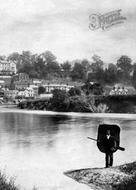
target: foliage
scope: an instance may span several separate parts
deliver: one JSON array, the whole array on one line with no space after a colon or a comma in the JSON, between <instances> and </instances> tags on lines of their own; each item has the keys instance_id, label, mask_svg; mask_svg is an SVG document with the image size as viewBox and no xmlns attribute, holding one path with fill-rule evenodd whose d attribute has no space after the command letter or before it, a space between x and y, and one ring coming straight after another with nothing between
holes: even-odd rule
<instances>
[{"instance_id":1,"label":"foliage","mask_svg":"<svg viewBox=\"0 0 136 190\"><path fill-rule=\"evenodd\" d=\"M132 79L132 83L135 89L136 89L136 68L133 73Z\"/></svg>"},{"instance_id":2,"label":"foliage","mask_svg":"<svg viewBox=\"0 0 136 190\"><path fill-rule=\"evenodd\" d=\"M55 77L60 75L61 71L61 69L58 63L56 62L50 62L46 64L46 70L47 70L49 75L51 75Z\"/></svg>"},{"instance_id":3,"label":"foliage","mask_svg":"<svg viewBox=\"0 0 136 190\"><path fill-rule=\"evenodd\" d=\"M75 87L74 87L70 89L68 93L69 93L70 97L71 96L81 95L81 90L79 88Z\"/></svg>"},{"instance_id":4,"label":"foliage","mask_svg":"<svg viewBox=\"0 0 136 190\"><path fill-rule=\"evenodd\" d=\"M89 81L102 82L103 82L104 78L104 69L103 68L104 64L102 60L101 60L99 56L95 55L91 58L93 59L93 63L91 65L91 71L88 76Z\"/></svg>"},{"instance_id":5,"label":"foliage","mask_svg":"<svg viewBox=\"0 0 136 190\"><path fill-rule=\"evenodd\" d=\"M132 69L131 61L132 62L131 58L130 58L127 56L124 55L120 57L117 61L117 67L119 68L126 73L128 73L126 72L130 73Z\"/></svg>"},{"instance_id":6,"label":"foliage","mask_svg":"<svg viewBox=\"0 0 136 190\"><path fill-rule=\"evenodd\" d=\"M65 62L62 64L61 63L61 67L63 72L63 77L67 78L68 77L70 76L71 68L71 64L67 61Z\"/></svg>"},{"instance_id":7,"label":"foliage","mask_svg":"<svg viewBox=\"0 0 136 190\"><path fill-rule=\"evenodd\" d=\"M117 82L118 78L117 80L117 74L118 70L117 72L117 66L111 63L109 64L107 69L105 69L105 75L104 73L105 76L104 77L105 83L109 84L113 84Z\"/></svg>"},{"instance_id":8,"label":"foliage","mask_svg":"<svg viewBox=\"0 0 136 190\"><path fill-rule=\"evenodd\" d=\"M103 88L101 84L99 83L97 83L86 81L84 85L83 84L82 89L85 93L87 95L91 94L96 95L102 95L103 93Z\"/></svg>"},{"instance_id":9,"label":"foliage","mask_svg":"<svg viewBox=\"0 0 136 190\"><path fill-rule=\"evenodd\" d=\"M33 68L30 72L30 77L33 78L41 78L45 79L47 75L47 69L45 63L45 62L42 58L38 57L35 61L33 65Z\"/></svg>"},{"instance_id":10,"label":"foliage","mask_svg":"<svg viewBox=\"0 0 136 190\"><path fill-rule=\"evenodd\" d=\"M46 51L41 54L40 53L40 57L42 57L47 64L49 63L56 62L56 57L52 52L47 50L48 51Z\"/></svg>"},{"instance_id":11,"label":"foliage","mask_svg":"<svg viewBox=\"0 0 136 190\"><path fill-rule=\"evenodd\" d=\"M130 80L130 74L132 70L132 67L131 62L132 62L131 58L130 58L127 56L124 55L120 57L117 61L117 67L119 70L119 76L117 76L121 79L126 81L127 79L127 81Z\"/></svg>"},{"instance_id":12,"label":"foliage","mask_svg":"<svg viewBox=\"0 0 136 190\"><path fill-rule=\"evenodd\" d=\"M44 99L39 99L41 100L33 100L23 101L18 104L18 106L20 109L24 109L37 110L46 110L48 106L48 100Z\"/></svg>"},{"instance_id":13,"label":"foliage","mask_svg":"<svg viewBox=\"0 0 136 190\"><path fill-rule=\"evenodd\" d=\"M84 65L79 62L75 62L74 66L71 73L72 80L84 80L86 75L85 69Z\"/></svg>"},{"instance_id":14,"label":"foliage","mask_svg":"<svg viewBox=\"0 0 136 190\"><path fill-rule=\"evenodd\" d=\"M100 103L97 107L97 109L96 109L98 113L109 113L110 111L107 105L105 104Z\"/></svg>"},{"instance_id":15,"label":"foliage","mask_svg":"<svg viewBox=\"0 0 136 190\"><path fill-rule=\"evenodd\" d=\"M92 59L92 63L86 59L79 60L73 61L71 62L67 61L61 64L57 62L57 58L52 52L48 50L40 54L33 54L29 51L22 51L22 53L14 52L7 57L5 56L0 56L0 59L3 60L6 58L11 61L15 62L17 66L18 73L22 73L23 72L28 74L30 78L36 78L50 80L55 80L59 79L59 80L63 78L64 81L68 79L69 80L84 82L87 80L104 84L108 84L112 85L118 82L119 83L131 84L135 85L135 73L136 63L132 64L132 59L125 55L122 55L117 61L117 63L112 63L108 64L108 68L103 67L106 65L101 58L97 55L93 55Z\"/></svg>"},{"instance_id":16,"label":"foliage","mask_svg":"<svg viewBox=\"0 0 136 190\"><path fill-rule=\"evenodd\" d=\"M77 112L92 112L91 108L90 110L90 106L89 102L88 102L86 97L82 95L83 96L71 96L69 99L69 104L68 111Z\"/></svg>"},{"instance_id":17,"label":"foliage","mask_svg":"<svg viewBox=\"0 0 136 190\"><path fill-rule=\"evenodd\" d=\"M67 111L68 103L68 95L66 91L64 90L54 89L52 93L53 93L53 97L51 98L50 103L48 109L50 109L54 111Z\"/></svg>"},{"instance_id":18,"label":"foliage","mask_svg":"<svg viewBox=\"0 0 136 190\"><path fill-rule=\"evenodd\" d=\"M45 93L45 88L42 86L41 85L38 89L38 93L39 95Z\"/></svg>"},{"instance_id":19,"label":"foliage","mask_svg":"<svg viewBox=\"0 0 136 190\"><path fill-rule=\"evenodd\" d=\"M103 66L104 64L100 57L98 55L94 55L92 58L93 60L93 64L92 62L91 67L93 72L98 72L99 70L103 70Z\"/></svg>"},{"instance_id":20,"label":"foliage","mask_svg":"<svg viewBox=\"0 0 136 190\"><path fill-rule=\"evenodd\" d=\"M1 174L0 172L0 189L3 190L19 190L19 188L15 186L14 179L10 178L9 180L5 174Z\"/></svg>"}]
</instances>

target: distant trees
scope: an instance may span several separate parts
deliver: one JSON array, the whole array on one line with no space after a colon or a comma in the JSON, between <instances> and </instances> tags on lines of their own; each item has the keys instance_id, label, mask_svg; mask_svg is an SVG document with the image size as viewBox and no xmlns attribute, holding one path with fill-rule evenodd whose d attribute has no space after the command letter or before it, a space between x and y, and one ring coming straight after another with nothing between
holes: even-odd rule
<instances>
[{"instance_id":1,"label":"distant trees","mask_svg":"<svg viewBox=\"0 0 136 190\"><path fill-rule=\"evenodd\" d=\"M44 61L48 64L49 63L56 62L56 58L57 59L55 55L50 51L49 52L48 50L40 54L40 57L44 59Z\"/></svg>"},{"instance_id":2,"label":"distant trees","mask_svg":"<svg viewBox=\"0 0 136 190\"><path fill-rule=\"evenodd\" d=\"M76 61L72 70L71 75L72 80L80 80L78 79L82 80L84 78L85 74L83 68L83 67L80 63Z\"/></svg>"},{"instance_id":3,"label":"distant trees","mask_svg":"<svg viewBox=\"0 0 136 190\"><path fill-rule=\"evenodd\" d=\"M103 70L104 63L100 58L99 56L95 55L92 57L93 61L91 65L91 70L92 70L90 74L89 72L89 79L90 81L94 81L103 83L104 79L104 68Z\"/></svg>"},{"instance_id":4,"label":"distant trees","mask_svg":"<svg viewBox=\"0 0 136 190\"><path fill-rule=\"evenodd\" d=\"M117 70L117 66L114 64L111 63L107 66L109 67L105 69L105 75L104 73L105 77L105 80L104 78L105 82L105 83L109 84L113 84L117 82L118 78L117 80L117 75L118 71Z\"/></svg>"},{"instance_id":5,"label":"distant trees","mask_svg":"<svg viewBox=\"0 0 136 190\"><path fill-rule=\"evenodd\" d=\"M131 62L132 62L131 58L130 58L127 56L124 55L120 57L117 61L118 75L119 79L123 81L130 81L130 74L132 70L132 66Z\"/></svg>"},{"instance_id":6,"label":"distant trees","mask_svg":"<svg viewBox=\"0 0 136 190\"><path fill-rule=\"evenodd\" d=\"M71 72L71 76L72 80L79 80L84 81L86 79L86 75L89 62L88 62L85 60L84 60L81 62L77 60L78 61L75 61L73 68Z\"/></svg>"},{"instance_id":7,"label":"distant trees","mask_svg":"<svg viewBox=\"0 0 136 190\"><path fill-rule=\"evenodd\" d=\"M47 110L59 111L68 112L88 112L92 113L99 112L109 112L109 110L105 103L104 105L103 103L96 105L95 100L96 99L91 97L93 96L86 96L83 94L77 95L79 94L71 94L69 90L69 92L67 92L63 90L55 89L53 92L53 96L49 101L47 108ZM73 88L71 91L71 92L75 92L72 90L77 90Z\"/></svg>"},{"instance_id":8,"label":"distant trees","mask_svg":"<svg viewBox=\"0 0 136 190\"><path fill-rule=\"evenodd\" d=\"M133 68L132 83L133 85L136 90L136 63L134 63Z\"/></svg>"},{"instance_id":9,"label":"distant trees","mask_svg":"<svg viewBox=\"0 0 136 190\"><path fill-rule=\"evenodd\" d=\"M52 79L54 77L59 77L61 72L61 69L58 63L56 62L50 62L46 64L46 69L48 73L48 78L49 78L51 74Z\"/></svg>"},{"instance_id":10,"label":"distant trees","mask_svg":"<svg viewBox=\"0 0 136 190\"><path fill-rule=\"evenodd\" d=\"M17 66L17 70L19 74L20 73L23 72L28 74L31 78L47 79L49 80L61 78L65 80L66 79L76 81L84 82L88 81L101 83L104 84L111 84L111 85L118 82L122 82L126 84L133 84L135 87L136 64L132 64L132 62L131 58L126 55L122 55L117 61L116 63L109 63L107 68L105 65L106 65L103 61L100 56L96 55L92 55L92 62L86 59L71 61L73 62L66 61L62 63L57 62L57 58L52 52L47 50L40 54L33 54L29 51L23 51L22 53L14 52L7 57L7 59L15 62ZM5 59L5 56L0 56L0 59L3 60Z\"/></svg>"},{"instance_id":11,"label":"distant trees","mask_svg":"<svg viewBox=\"0 0 136 190\"><path fill-rule=\"evenodd\" d=\"M38 78L41 79L39 78L45 79L47 75L47 71L46 67L45 62L42 58L38 57L37 58L34 62L32 68L32 73L31 71L29 76L32 78Z\"/></svg>"},{"instance_id":12,"label":"distant trees","mask_svg":"<svg viewBox=\"0 0 136 190\"><path fill-rule=\"evenodd\" d=\"M62 73L64 74L62 74L64 78L70 77L71 69L71 63L70 65L69 61L64 62L62 65L61 63Z\"/></svg>"}]
</instances>

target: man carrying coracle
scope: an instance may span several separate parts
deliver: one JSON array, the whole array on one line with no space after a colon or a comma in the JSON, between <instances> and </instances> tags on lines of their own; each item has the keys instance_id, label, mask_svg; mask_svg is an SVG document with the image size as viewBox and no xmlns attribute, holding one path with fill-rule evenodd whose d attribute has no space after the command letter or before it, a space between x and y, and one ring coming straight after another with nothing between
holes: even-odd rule
<instances>
[{"instance_id":1,"label":"man carrying coracle","mask_svg":"<svg viewBox=\"0 0 136 190\"><path fill-rule=\"evenodd\" d=\"M105 158L106 164L106 168L111 167L113 164L113 154L115 151L117 146L116 139L115 141L114 137L111 136L110 130L107 130L106 133L105 140L104 138L105 151L106 157Z\"/></svg>"}]
</instances>

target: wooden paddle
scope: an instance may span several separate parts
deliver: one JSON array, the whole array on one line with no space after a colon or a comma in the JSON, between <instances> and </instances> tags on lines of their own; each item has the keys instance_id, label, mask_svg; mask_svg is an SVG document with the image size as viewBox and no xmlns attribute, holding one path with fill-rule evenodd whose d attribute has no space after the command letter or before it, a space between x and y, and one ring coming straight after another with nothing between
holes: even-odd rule
<instances>
[{"instance_id":1,"label":"wooden paddle","mask_svg":"<svg viewBox=\"0 0 136 190\"><path fill-rule=\"evenodd\" d=\"M125 148L119 146L119 147L116 148L122 151L125 151ZM87 138L95 141L98 142L98 140L90 137L87 137Z\"/></svg>"}]
</instances>

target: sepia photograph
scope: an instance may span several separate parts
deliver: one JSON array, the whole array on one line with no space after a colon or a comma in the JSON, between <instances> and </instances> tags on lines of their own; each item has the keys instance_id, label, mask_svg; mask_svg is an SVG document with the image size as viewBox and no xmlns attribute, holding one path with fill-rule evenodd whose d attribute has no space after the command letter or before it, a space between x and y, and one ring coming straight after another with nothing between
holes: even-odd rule
<instances>
[{"instance_id":1,"label":"sepia photograph","mask_svg":"<svg viewBox=\"0 0 136 190\"><path fill-rule=\"evenodd\" d=\"M136 113L136 1L134 0L63 0L0 0L0 103L0 190L136 190Z\"/></svg>"}]
</instances>

